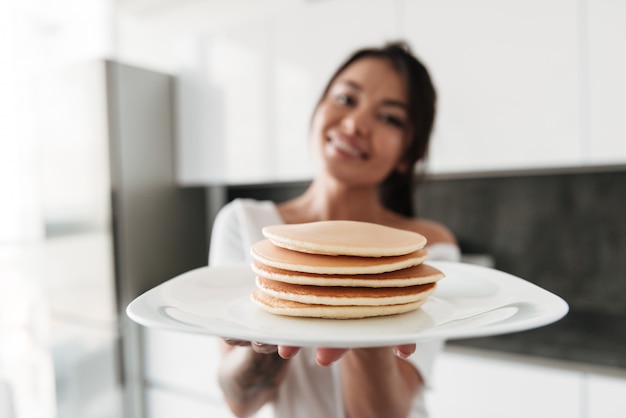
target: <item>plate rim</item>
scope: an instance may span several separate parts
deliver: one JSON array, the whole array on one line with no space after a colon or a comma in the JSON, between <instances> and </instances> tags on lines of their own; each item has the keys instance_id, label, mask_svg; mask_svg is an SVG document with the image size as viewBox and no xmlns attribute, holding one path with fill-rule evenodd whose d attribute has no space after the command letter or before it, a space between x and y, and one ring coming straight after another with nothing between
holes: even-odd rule
<instances>
[{"instance_id":1,"label":"plate rim","mask_svg":"<svg viewBox=\"0 0 626 418\"><path fill-rule=\"evenodd\" d=\"M321 338L294 338L287 335L270 335L259 332L252 333L239 329L232 332L216 334L215 327L211 329L180 320L167 313L166 309L178 309L188 316L197 314L186 312L179 307L167 305L163 295L169 288L208 272L215 275L219 271L236 271L242 275L246 269L250 269L248 262L224 266L204 266L193 269L176 276L145 292L133 300L126 308L126 314L132 321L149 328L167 329L179 332L212 335L216 337L224 337L258 341L270 344L299 346L304 347L324 346L329 347L369 347L393 345L434 340L453 340L491 336L519 332L545 326L562 319L569 312L569 306L563 298L531 282L504 271L463 262L441 261L432 260L425 262L445 272L449 269L464 269L474 274L495 275L506 279L508 284L529 289L551 302L551 308L540 315L522 320L509 321L510 318L481 327L465 329L451 326L452 332L438 324L439 330L425 328L417 333L413 332L406 334L406 338L398 336L393 339L370 337L337 341ZM362 321L360 320L343 320L311 319L316 321ZM298 318L288 317L288 321L311 320L308 318ZM437 298L442 291L438 288L430 298ZM445 287L445 277L440 283ZM527 301L533 307L534 301ZM396 315L381 318L392 318ZM254 273L250 270L252 277Z\"/></svg>"}]
</instances>

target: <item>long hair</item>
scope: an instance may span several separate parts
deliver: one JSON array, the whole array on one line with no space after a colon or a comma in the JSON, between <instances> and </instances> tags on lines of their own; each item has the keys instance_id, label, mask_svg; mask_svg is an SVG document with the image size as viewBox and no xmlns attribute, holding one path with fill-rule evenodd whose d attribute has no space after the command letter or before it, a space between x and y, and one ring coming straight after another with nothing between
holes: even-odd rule
<instances>
[{"instance_id":1,"label":"long hair","mask_svg":"<svg viewBox=\"0 0 626 418\"><path fill-rule=\"evenodd\" d=\"M382 58L388 60L403 79L407 94L408 101L407 106L408 122L404 133L410 144L402 158L408 169L402 172L395 170L379 185L379 196L383 205L394 212L411 217L415 216L414 202L416 167L417 162L426 158L435 117L436 97L435 89L427 69L412 52L409 46L404 42L391 42L379 48L366 48L355 51L335 72L324 89L320 102L327 94L330 87L337 77L350 65L356 61L365 58Z\"/></svg>"}]
</instances>

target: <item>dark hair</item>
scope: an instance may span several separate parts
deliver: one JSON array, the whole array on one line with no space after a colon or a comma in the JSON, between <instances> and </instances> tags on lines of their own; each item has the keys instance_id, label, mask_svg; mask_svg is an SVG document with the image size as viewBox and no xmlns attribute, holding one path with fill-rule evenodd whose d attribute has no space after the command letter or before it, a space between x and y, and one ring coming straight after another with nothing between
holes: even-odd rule
<instances>
[{"instance_id":1,"label":"dark hair","mask_svg":"<svg viewBox=\"0 0 626 418\"><path fill-rule=\"evenodd\" d=\"M365 48L356 51L339 67L330 79L319 101L323 100L335 79L350 65L356 61L365 58L380 58L388 60L397 71L403 79L407 94L408 101L407 105L408 121L405 133L410 140L410 144L403 158L407 166L406 172L392 171L379 187L379 194L381 201L385 207L397 213L410 217L415 216L413 201L415 186L415 164L426 157L435 116L436 92L427 69L417 58L405 42L391 42L379 48Z\"/></svg>"}]
</instances>

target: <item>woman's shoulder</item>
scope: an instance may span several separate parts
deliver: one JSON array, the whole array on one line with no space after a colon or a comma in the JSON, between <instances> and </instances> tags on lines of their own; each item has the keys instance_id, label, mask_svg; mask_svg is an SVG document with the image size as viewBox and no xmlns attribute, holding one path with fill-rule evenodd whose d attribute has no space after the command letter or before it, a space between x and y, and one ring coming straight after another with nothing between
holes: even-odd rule
<instances>
[{"instance_id":1,"label":"woman's shoulder","mask_svg":"<svg viewBox=\"0 0 626 418\"><path fill-rule=\"evenodd\" d=\"M417 219L415 222L417 231L428 238L430 244L441 243L457 244L457 239L451 230L443 224L433 220L421 219Z\"/></svg>"},{"instance_id":2,"label":"woman's shoulder","mask_svg":"<svg viewBox=\"0 0 626 418\"><path fill-rule=\"evenodd\" d=\"M438 222L432 220L422 219L417 219L405 218L404 228L418 233L426 237L429 257L430 260L457 261L461 261L461 252L456 238L450 229Z\"/></svg>"},{"instance_id":3,"label":"woman's shoulder","mask_svg":"<svg viewBox=\"0 0 626 418\"><path fill-rule=\"evenodd\" d=\"M276 205L270 201L263 201L252 199L244 199L238 198L227 203L219 210L213 221L213 234L219 233L223 235L229 235L254 234L256 230L260 230L264 226L283 223L276 209Z\"/></svg>"},{"instance_id":4,"label":"woman's shoulder","mask_svg":"<svg viewBox=\"0 0 626 418\"><path fill-rule=\"evenodd\" d=\"M420 234L426 237L429 245L438 244L450 244L457 245L457 239L451 230L441 223L433 220L418 218L419 219L402 217L398 222L397 227L419 233Z\"/></svg>"},{"instance_id":5,"label":"woman's shoulder","mask_svg":"<svg viewBox=\"0 0 626 418\"><path fill-rule=\"evenodd\" d=\"M250 247L253 243L263 239L262 228L269 225L283 223L278 214L274 203L270 201L262 201L251 199L236 199L223 206L217 214L212 225L210 255L209 259L211 264L222 264L234 262L242 262L247 259Z\"/></svg>"}]
</instances>

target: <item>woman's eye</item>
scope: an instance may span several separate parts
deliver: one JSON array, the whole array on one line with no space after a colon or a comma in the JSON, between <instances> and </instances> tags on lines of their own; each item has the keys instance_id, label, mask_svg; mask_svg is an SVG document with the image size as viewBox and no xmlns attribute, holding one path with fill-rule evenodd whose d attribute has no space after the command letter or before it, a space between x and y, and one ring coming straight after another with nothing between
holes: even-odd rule
<instances>
[{"instance_id":1,"label":"woman's eye","mask_svg":"<svg viewBox=\"0 0 626 418\"><path fill-rule=\"evenodd\" d=\"M391 115L384 114L380 116L381 121L399 128L404 128L405 126L405 122L402 118L392 115Z\"/></svg>"},{"instance_id":2,"label":"woman's eye","mask_svg":"<svg viewBox=\"0 0 626 418\"><path fill-rule=\"evenodd\" d=\"M340 104L345 105L350 105L354 103L354 99L348 95L344 94L337 94L335 98L335 101Z\"/></svg>"}]
</instances>

